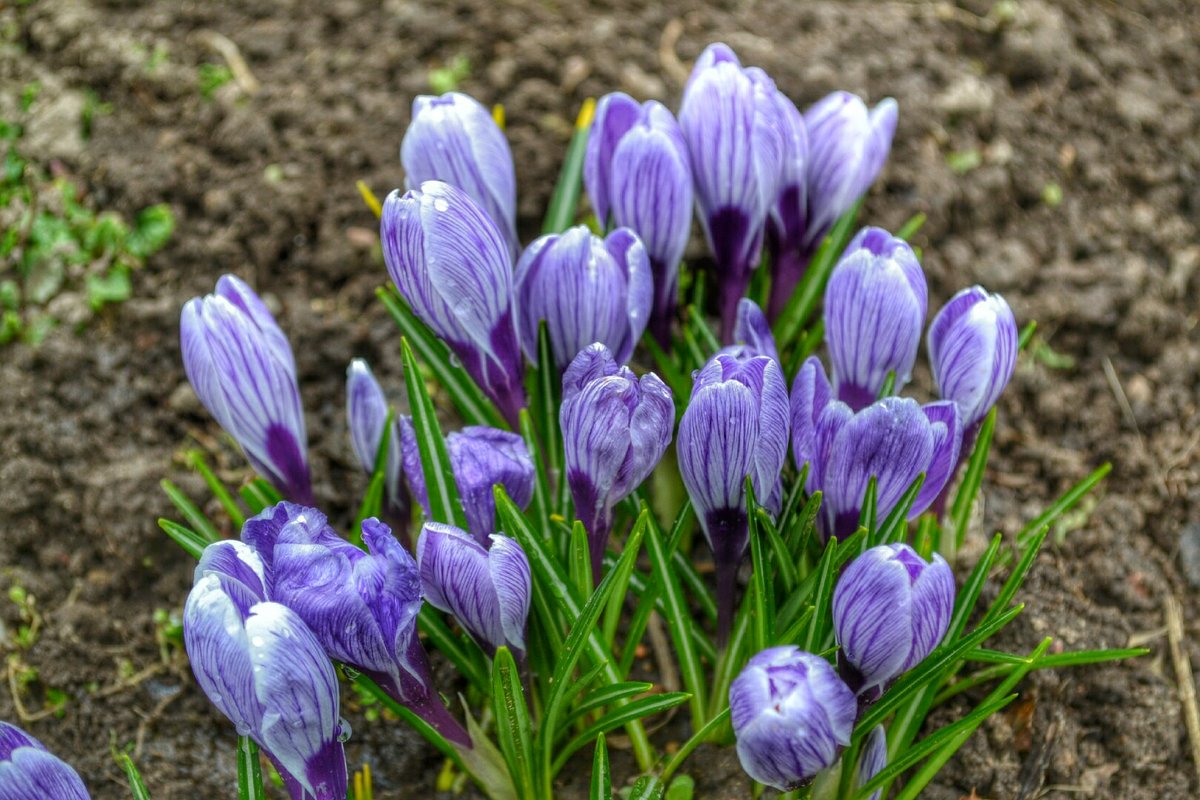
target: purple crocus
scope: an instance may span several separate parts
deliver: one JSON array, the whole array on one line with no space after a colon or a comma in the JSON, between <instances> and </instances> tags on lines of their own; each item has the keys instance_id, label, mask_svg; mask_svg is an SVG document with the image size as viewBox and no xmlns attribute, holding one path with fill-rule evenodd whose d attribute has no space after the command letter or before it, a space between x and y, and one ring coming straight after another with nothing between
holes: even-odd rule
<instances>
[{"instance_id":1,"label":"purple crocus","mask_svg":"<svg viewBox=\"0 0 1200 800\"><path fill-rule=\"evenodd\" d=\"M759 261L767 214L776 197L785 149L776 103L776 89L769 77L758 68L744 69L729 46L720 43L709 45L697 60L686 85L679 116L680 129L688 147L701 223L716 263L723 341L731 341L737 306Z\"/></svg>"},{"instance_id":2,"label":"purple crocus","mask_svg":"<svg viewBox=\"0 0 1200 800\"><path fill-rule=\"evenodd\" d=\"M43 744L14 725L0 721L0 800L89 800L89 795L77 772L69 765L48 751Z\"/></svg>"},{"instance_id":3,"label":"purple crocus","mask_svg":"<svg viewBox=\"0 0 1200 800\"><path fill-rule=\"evenodd\" d=\"M372 518L363 521L361 533L367 552L342 539L329 525L321 511L284 502L267 509L244 525L241 538L258 553L271 579L271 598L291 609L307 624L329 656L358 669L380 685L391 697L414 712L455 745L469 750L472 744L468 734L443 705L434 687L428 657L417 635L417 616L422 603L419 567L384 524Z\"/></svg>"},{"instance_id":4,"label":"purple crocus","mask_svg":"<svg viewBox=\"0 0 1200 800\"><path fill-rule=\"evenodd\" d=\"M860 97L840 90L828 95L808 109L802 116L808 143L806 174L805 211L797 214L789 196L782 194L776 207L782 231L780 251L774 260L771 311L773 317L782 310L815 252L838 218L847 212L875 181L888 157L897 121L898 106L891 98L885 99L869 111Z\"/></svg>"},{"instance_id":5,"label":"purple crocus","mask_svg":"<svg viewBox=\"0 0 1200 800\"><path fill-rule=\"evenodd\" d=\"M863 742L856 774L856 786L860 787L865 785L887 766L888 760L888 754L886 732L882 725L876 725ZM877 789L866 800L880 800L882 789Z\"/></svg>"},{"instance_id":6,"label":"purple crocus","mask_svg":"<svg viewBox=\"0 0 1200 800\"><path fill-rule=\"evenodd\" d=\"M287 339L260 298L242 280L227 274L218 281L214 294L190 300L183 308L180 326L181 349L186 374L198 397L210 413L241 448L254 470L271 482L285 496L298 502L312 502L310 471L307 459L307 438L297 382L295 361Z\"/></svg>"},{"instance_id":7,"label":"purple crocus","mask_svg":"<svg viewBox=\"0 0 1200 800\"><path fill-rule=\"evenodd\" d=\"M559 417L564 439L565 476L572 493L576 515L588 531L594 580L600 581L602 560L611 529L612 508L641 484L652 472L671 441L674 418L674 405L669 388L652 372L637 378L631 370L618 364L604 344L594 344L580 352L566 370L563 380L563 395Z\"/></svg>"},{"instance_id":8,"label":"purple crocus","mask_svg":"<svg viewBox=\"0 0 1200 800\"><path fill-rule=\"evenodd\" d=\"M879 228L868 227L857 234L832 272L825 293L826 339L829 349L836 396L857 411L876 400L890 372L895 374L895 387L897 391L909 381L918 350L927 308L927 289L923 271L910 245Z\"/></svg>"},{"instance_id":9,"label":"purple crocus","mask_svg":"<svg viewBox=\"0 0 1200 800\"><path fill-rule=\"evenodd\" d=\"M935 383L941 397L957 403L971 440L979 424L996 402L1013 374L1017 357L1018 330L1012 310L1001 295L989 293L981 287L973 286L957 293L936 315L930 327L927 343Z\"/></svg>"},{"instance_id":10,"label":"purple crocus","mask_svg":"<svg viewBox=\"0 0 1200 800\"><path fill-rule=\"evenodd\" d=\"M955 600L955 583L953 573L946 561L936 552L928 563L910 545L898 543L877 546L868 550L851 562L839 578L832 599L832 613L842 675L852 689L869 701L878 697L890 682L918 664L938 646L947 631Z\"/></svg>"},{"instance_id":11,"label":"purple crocus","mask_svg":"<svg viewBox=\"0 0 1200 800\"><path fill-rule=\"evenodd\" d=\"M582 349L595 342L605 343L620 363L628 361L646 326L653 300L653 288L649 262L642 242L629 228L619 228L603 239L592 234L586 226L577 226L561 234L547 234L534 241L523 253L516 267L515 282L521 344L528 359L537 363L539 322L545 320L557 369L563 370Z\"/></svg>"},{"instance_id":12,"label":"purple crocus","mask_svg":"<svg viewBox=\"0 0 1200 800\"><path fill-rule=\"evenodd\" d=\"M871 476L876 478L876 525L889 515L918 476L924 473L925 479L907 515L911 520L931 505L949 479L961 448L962 426L957 407L949 400L921 405L909 398L886 397L855 413L847 404L836 399L818 358L810 357L802 366L794 382L791 397L792 443L796 467L809 463L807 490L824 492L818 526L825 538L850 536L857 529L863 501Z\"/></svg>"},{"instance_id":13,"label":"purple crocus","mask_svg":"<svg viewBox=\"0 0 1200 800\"><path fill-rule=\"evenodd\" d=\"M738 756L744 771L754 780L786 792L804 786L819 772L835 762L843 748L849 745L857 713L855 695L843 682L828 661L792 646L780 646L765 650L752 657L730 686L729 700Z\"/></svg>"},{"instance_id":14,"label":"purple crocus","mask_svg":"<svg viewBox=\"0 0 1200 800\"><path fill-rule=\"evenodd\" d=\"M389 409L384 393L366 361L362 359L353 359L347 370L347 415L353 449L363 470L369 475L374 474L376 458L385 433L388 437L384 476L384 512L392 524L400 528L400 535L405 535L409 516L409 494L404 482L399 420L394 416L390 427L385 431Z\"/></svg>"},{"instance_id":15,"label":"purple crocus","mask_svg":"<svg viewBox=\"0 0 1200 800\"><path fill-rule=\"evenodd\" d=\"M789 420L786 384L778 362L763 355L743 359L720 353L696 374L690 402L680 422L677 445L680 472L712 551L716 569L718 609L718 635L723 641L731 624L737 571L747 545L749 536L745 479L749 475L758 502L777 514L781 501L781 470L787 454Z\"/></svg>"},{"instance_id":16,"label":"purple crocus","mask_svg":"<svg viewBox=\"0 0 1200 800\"><path fill-rule=\"evenodd\" d=\"M419 537L416 552L424 597L432 606L453 615L489 655L494 655L497 648L507 646L520 660L525 652L525 631L531 596L531 578L529 562L523 550L515 540L500 534L490 535L490 549L480 545L472 535L452 525L427 522Z\"/></svg>"},{"instance_id":17,"label":"purple crocus","mask_svg":"<svg viewBox=\"0 0 1200 800\"><path fill-rule=\"evenodd\" d=\"M732 345L724 348L720 352L743 358L748 358L761 355L780 362L773 334L765 315L757 304L749 298L742 298L738 304Z\"/></svg>"},{"instance_id":18,"label":"purple crocus","mask_svg":"<svg viewBox=\"0 0 1200 800\"><path fill-rule=\"evenodd\" d=\"M296 613L272 598L264 579L268 570L255 554L239 542L219 542L206 549L184 608L183 627L185 645L197 682L213 704L233 723L239 734L253 739L272 760L293 800L340 800L347 795L347 775L343 744L349 730L339 718L339 689L335 670L321 643Z\"/></svg>"},{"instance_id":19,"label":"purple crocus","mask_svg":"<svg viewBox=\"0 0 1200 800\"><path fill-rule=\"evenodd\" d=\"M625 93L606 94L598 103L584 163L584 182L593 207L602 227L608 223L633 229L645 244L653 277L654 299L649 328L663 348L670 347L670 327L676 304L679 268L690 234L693 209L693 180L687 147L676 120L665 106L653 100L640 104Z\"/></svg>"},{"instance_id":20,"label":"purple crocus","mask_svg":"<svg viewBox=\"0 0 1200 800\"><path fill-rule=\"evenodd\" d=\"M499 483L516 505L524 509L532 499L535 480L535 469L524 440L516 434L485 426L469 426L446 436L446 445L458 495L468 523L468 529L481 545L488 546L489 535L495 531L495 503L493 487ZM410 418L401 418L402 450L405 470L413 496L430 517L429 501L415 433Z\"/></svg>"},{"instance_id":21,"label":"purple crocus","mask_svg":"<svg viewBox=\"0 0 1200 800\"><path fill-rule=\"evenodd\" d=\"M775 122L782 136L783 152L780 164L779 186L767 219L765 243L772 262L773 280L770 310L772 317L776 317L786 304L806 266L807 260L803 253L809 211L807 177L809 162L809 147L807 131L803 118L794 103L781 92L777 91L773 94ZM805 263L797 263L803 258Z\"/></svg>"},{"instance_id":22,"label":"purple crocus","mask_svg":"<svg viewBox=\"0 0 1200 800\"><path fill-rule=\"evenodd\" d=\"M516 179L511 151L503 133L487 109L468 95L450 91L440 96L420 95L413 100L412 119L401 144L401 161L406 173L406 188L411 190L430 180L443 181L463 191L485 211L508 242L511 257L515 258L519 248L516 226Z\"/></svg>"},{"instance_id":23,"label":"purple crocus","mask_svg":"<svg viewBox=\"0 0 1200 800\"><path fill-rule=\"evenodd\" d=\"M517 426L519 410L525 405L522 358L518 344L513 307L511 251L493 220L466 193L442 181L428 181L402 195L397 189L387 197L382 211L381 234L384 257L390 276L416 315L449 345L473 379L494 402L511 425Z\"/></svg>"}]
</instances>

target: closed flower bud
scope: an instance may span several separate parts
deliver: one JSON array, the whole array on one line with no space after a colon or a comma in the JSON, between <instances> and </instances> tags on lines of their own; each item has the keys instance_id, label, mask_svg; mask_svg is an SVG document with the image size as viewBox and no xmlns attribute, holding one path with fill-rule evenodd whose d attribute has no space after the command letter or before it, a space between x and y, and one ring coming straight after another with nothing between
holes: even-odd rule
<instances>
[{"instance_id":1,"label":"closed flower bud","mask_svg":"<svg viewBox=\"0 0 1200 800\"><path fill-rule=\"evenodd\" d=\"M598 104L584 163L584 182L600 224L631 228L645 244L653 277L654 302L649 326L661 345L669 347L670 325L676 303L679 268L690 234L693 209L693 181L687 147L675 118L661 103L653 100L640 104L624 93L606 94Z\"/></svg>"},{"instance_id":2,"label":"closed flower bud","mask_svg":"<svg viewBox=\"0 0 1200 800\"><path fill-rule=\"evenodd\" d=\"M994 405L1013 374L1017 355L1018 331L1012 311L1001 295L989 293L978 285L959 291L935 316L928 333L927 344L935 383L942 398L954 401L962 414L964 426L973 430Z\"/></svg>"},{"instance_id":3,"label":"closed flower bud","mask_svg":"<svg viewBox=\"0 0 1200 800\"><path fill-rule=\"evenodd\" d=\"M416 551L424 597L434 607L452 614L490 656L499 648L505 645L521 659L525 651L525 632L531 594L530 566L525 553L515 540L500 534L490 535L490 549L486 549L469 534L454 526L436 523L426 523L419 537Z\"/></svg>"},{"instance_id":4,"label":"closed flower bud","mask_svg":"<svg viewBox=\"0 0 1200 800\"><path fill-rule=\"evenodd\" d=\"M408 707L453 743L469 749L471 738L442 704L435 690L427 654L417 636L417 617L422 604L419 568L385 525L372 517L361 524L366 552L337 535L319 510L281 502L245 523L241 538L259 554L271 579L271 598L296 612L330 656L365 673L398 702Z\"/></svg>"},{"instance_id":5,"label":"closed flower bud","mask_svg":"<svg viewBox=\"0 0 1200 800\"><path fill-rule=\"evenodd\" d=\"M671 441L674 419L674 404L669 388L652 372L637 378L631 370L618 364L604 345L594 344L578 353L564 374L562 400L559 417L564 439L565 476L572 494L576 515L588 531L594 579L599 582L604 551L610 534L612 508L634 490L651 474Z\"/></svg>"},{"instance_id":6,"label":"closed flower bud","mask_svg":"<svg viewBox=\"0 0 1200 800\"><path fill-rule=\"evenodd\" d=\"M527 248L517 264L515 279L521 343L527 357L537 363L539 323L545 319L556 366L562 371L582 349L595 342L605 343L620 364L628 361L647 324L651 308L653 288L650 268L645 248L639 238L627 228L619 228L603 239L593 235L586 226L577 226L564 233L543 235Z\"/></svg>"},{"instance_id":7,"label":"closed flower bud","mask_svg":"<svg viewBox=\"0 0 1200 800\"><path fill-rule=\"evenodd\" d=\"M413 100L412 118L401 145L401 161L406 173L406 189L417 189L427 180L443 181L463 191L491 218L508 244L511 257L515 258L519 245L516 228L516 182L512 154L504 135L488 110L470 96L455 91L438 96L422 95Z\"/></svg>"},{"instance_id":8,"label":"closed flower bud","mask_svg":"<svg viewBox=\"0 0 1200 800\"><path fill-rule=\"evenodd\" d=\"M488 546L488 536L496 530L493 486L500 483L516 505L524 509L532 499L535 480L535 469L524 440L516 434L485 426L469 426L446 436L446 445L458 495L466 517L469 531L482 546ZM428 496L415 433L410 418L401 418L402 450L405 470L413 496L425 511L426 517L430 516Z\"/></svg>"},{"instance_id":9,"label":"closed flower bud","mask_svg":"<svg viewBox=\"0 0 1200 800\"><path fill-rule=\"evenodd\" d=\"M390 276L414 313L450 346L474 381L495 403L514 428L525 399L522 382L523 368L514 319L511 251L493 220L466 193L442 181L427 181L403 195L394 190L385 201L381 221L381 236L384 258Z\"/></svg>"},{"instance_id":10,"label":"closed flower bud","mask_svg":"<svg viewBox=\"0 0 1200 800\"><path fill-rule=\"evenodd\" d=\"M864 228L853 240L831 274L825 295L826 335L837 397L857 411L875 401L889 374L894 373L896 391L909 381L920 343L927 307L927 290L924 274L910 245L878 228Z\"/></svg>"},{"instance_id":11,"label":"closed flower bud","mask_svg":"<svg viewBox=\"0 0 1200 800\"><path fill-rule=\"evenodd\" d=\"M745 479L749 474L758 502L777 513L781 502L781 472L787 453L789 422L788 400L785 380L778 362L762 355L745 360L719 353L696 375L691 399L680 423L677 446L681 475L714 556L717 580L719 638L724 638L731 622L737 569L743 557L749 536Z\"/></svg>"},{"instance_id":12,"label":"closed flower bud","mask_svg":"<svg viewBox=\"0 0 1200 800\"><path fill-rule=\"evenodd\" d=\"M742 358L751 358L755 356L765 356L779 362L778 354L773 334L765 315L757 304L749 298L742 298L738 304L732 345L724 348L719 352Z\"/></svg>"},{"instance_id":13,"label":"closed flower bud","mask_svg":"<svg viewBox=\"0 0 1200 800\"><path fill-rule=\"evenodd\" d=\"M856 773L856 786L860 787L865 785L887 766L888 758L886 731L882 725L877 725L866 738L863 743ZM877 789L866 800L880 800L882 789Z\"/></svg>"},{"instance_id":14,"label":"closed flower bud","mask_svg":"<svg viewBox=\"0 0 1200 800\"><path fill-rule=\"evenodd\" d=\"M728 342L732 334L737 305L759 261L767 214L776 199L785 148L779 120L775 85L760 69L744 69L731 49L723 44L711 44L697 60L685 88L678 121L689 153L701 223L716 263L723 339Z\"/></svg>"},{"instance_id":15,"label":"closed flower bud","mask_svg":"<svg viewBox=\"0 0 1200 800\"><path fill-rule=\"evenodd\" d=\"M374 473L376 460L385 432L388 439L384 475L384 508L387 516L394 524L402 526L407 524L409 512L409 496L404 481L399 420L394 416L390 427L385 431L389 407L382 390L365 360L355 358L347 369L347 415L353 449L363 471L370 475Z\"/></svg>"},{"instance_id":16,"label":"closed flower bud","mask_svg":"<svg viewBox=\"0 0 1200 800\"><path fill-rule=\"evenodd\" d=\"M824 492L818 526L825 538L853 535L859 523L863 501L871 476L876 479L876 525L888 516L920 474L925 478L907 516L911 520L928 508L949 480L958 458L962 440L962 426L956 406L946 401L921 405L909 398L886 397L857 412L836 399L819 360L810 356L796 376L791 395L792 445L797 468L809 463L807 490Z\"/></svg>"},{"instance_id":17,"label":"closed flower bud","mask_svg":"<svg viewBox=\"0 0 1200 800\"><path fill-rule=\"evenodd\" d=\"M947 562L934 552L932 562L927 562L911 547L905 544L889 544L871 548L851 562L839 578L834 590L832 607L835 636L840 647L839 660L848 685L869 700L877 697L889 683L919 663L935 649L945 635L953 610L955 595L954 576Z\"/></svg>"},{"instance_id":18,"label":"closed flower bud","mask_svg":"<svg viewBox=\"0 0 1200 800\"><path fill-rule=\"evenodd\" d=\"M232 721L239 734L253 739L272 760L293 800L340 800L347 795L347 776L343 744L349 731L339 716L339 689L335 670L322 644L294 611L262 594L265 566L243 546L224 541L208 547L183 611L184 643L198 683L215 706Z\"/></svg>"},{"instance_id":19,"label":"closed flower bud","mask_svg":"<svg viewBox=\"0 0 1200 800\"><path fill-rule=\"evenodd\" d=\"M228 274L219 280L214 294L191 300L182 308L180 338L185 371L200 400L225 431L238 443L252 467L287 497L299 502L311 502L312 497L305 425L297 383L295 362L288 341L261 299L241 280Z\"/></svg>"},{"instance_id":20,"label":"closed flower bud","mask_svg":"<svg viewBox=\"0 0 1200 800\"><path fill-rule=\"evenodd\" d=\"M15 726L0 720L0 797L4 800L89 800L89 795L80 777L72 767L48 751L42 743Z\"/></svg>"},{"instance_id":21,"label":"closed flower bud","mask_svg":"<svg viewBox=\"0 0 1200 800\"><path fill-rule=\"evenodd\" d=\"M813 252L838 219L867 191L878 176L887 160L897 122L898 106L891 97L882 101L869 111L860 97L847 92L840 91L831 93L808 109L803 116L808 138L808 210L804 246Z\"/></svg>"},{"instance_id":22,"label":"closed flower bud","mask_svg":"<svg viewBox=\"0 0 1200 800\"><path fill-rule=\"evenodd\" d=\"M773 318L777 316L786 304L803 274L812 253L807 247L809 146L807 131L802 117L795 104L780 91L774 93L775 123L781 134L784 149L780 165L779 186L767 219L765 243L771 257L772 275L770 311Z\"/></svg>"},{"instance_id":23,"label":"closed flower bud","mask_svg":"<svg viewBox=\"0 0 1200 800\"><path fill-rule=\"evenodd\" d=\"M828 661L792 646L781 646L765 650L752 657L731 685L729 695L732 725L737 742L737 753L743 769L752 779L782 791L790 791L804 786L820 771L831 766L849 743L857 713L857 704L853 692L844 684Z\"/></svg>"}]
</instances>

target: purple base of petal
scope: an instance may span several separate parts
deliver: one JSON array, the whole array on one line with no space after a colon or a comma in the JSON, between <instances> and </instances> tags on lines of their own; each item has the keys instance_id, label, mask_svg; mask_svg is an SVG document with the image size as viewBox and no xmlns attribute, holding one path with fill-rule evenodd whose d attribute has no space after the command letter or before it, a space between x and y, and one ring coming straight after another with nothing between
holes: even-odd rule
<instances>
[{"instance_id":1,"label":"purple base of petal","mask_svg":"<svg viewBox=\"0 0 1200 800\"><path fill-rule=\"evenodd\" d=\"M804 275L811 258L811 253L789 249L781 252L775 257L772 267L771 295L768 307L768 319L773 322L777 319L787 305Z\"/></svg>"},{"instance_id":2,"label":"purple base of petal","mask_svg":"<svg viewBox=\"0 0 1200 800\"><path fill-rule=\"evenodd\" d=\"M737 572L742 560L748 541L748 519L745 511L738 509L724 509L708 513L708 527L712 547L717 585L717 646L722 649L727 642L731 628L737 588Z\"/></svg>"},{"instance_id":3,"label":"purple base of petal","mask_svg":"<svg viewBox=\"0 0 1200 800\"><path fill-rule=\"evenodd\" d=\"M664 350L669 352L671 348L671 333L677 302L677 273L671 276L672 270L656 259L650 260L655 292L651 316L647 327L656 341Z\"/></svg>"},{"instance_id":4,"label":"purple base of petal","mask_svg":"<svg viewBox=\"0 0 1200 800\"><path fill-rule=\"evenodd\" d=\"M397 703L405 707L432 727L449 742L462 748L471 749L473 744L469 734L461 724L450 714L433 690L429 689L407 676L401 676L400 685L388 674L364 670L363 673L369 677L388 693Z\"/></svg>"},{"instance_id":5,"label":"purple base of petal","mask_svg":"<svg viewBox=\"0 0 1200 800\"><path fill-rule=\"evenodd\" d=\"M977 422L964 431L962 443L960 447L958 460L949 475L943 488L928 510L936 519L941 520L950 497L951 490L962 464L970 458L974 448L981 422Z\"/></svg>"},{"instance_id":6,"label":"purple base of petal","mask_svg":"<svg viewBox=\"0 0 1200 800\"><path fill-rule=\"evenodd\" d=\"M278 489L291 501L301 505L314 505L309 467L293 433L284 426L272 425L267 428L266 439L267 452L273 466L278 467L278 472L273 481Z\"/></svg>"},{"instance_id":7,"label":"purple base of petal","mask_svg":"<svg viewBox=\"0 0 1200 800\"><path fill-rule=\"evenodd\" d=\"M725 345L733 345L737 318L737 310L740 301L745 294L749 285L752 273L750 270L727 271L722 270L718 277L718 290L721 325L721 342Z\"/></svg>"}]
</instances>

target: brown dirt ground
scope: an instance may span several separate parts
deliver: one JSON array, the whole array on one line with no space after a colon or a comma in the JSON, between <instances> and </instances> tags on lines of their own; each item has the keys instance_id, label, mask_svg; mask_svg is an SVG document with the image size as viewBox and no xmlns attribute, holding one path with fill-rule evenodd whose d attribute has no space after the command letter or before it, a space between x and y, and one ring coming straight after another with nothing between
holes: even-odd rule
<instances>
[{"instance_id":1,"label":"brown dirt ground","mask_svg":"<svg viewBox=\"0 0 1200 800\"><path fill-rule=\"evenodd\" d=\"M1067 536L1041 556L1024 597L1027 609L1003 642L1024 651L1049 634L1069 648L1121 646L1139 634L1154 653L1133 663L1039 675L1027 683L1019 711L997 717L975 736L925 795L932 798L1058 797L1185 799L1197 791L1163 626L1163 600L1172 593L1184 603L1192 662L1200 667L1197 596L1182 578L1178 557L1180 529L1200 517L1200 352L1197 329L1200 198L1200 21L1190 0L1029 1L940 3L722 2L691 11L691 3L359 0L248 0L238 3L37 0L0 8L0 118L15 116L15 88L37 79L44 89L25 121L27 154L75 175L97 205L126 212L167 200L180 223L174 241L135 278L135 299L105 313L83 336L58 330L37 350L11 346L0 355L0 586L21 585L36 597L43 624L34 647L15 650L16 606L0 604L0 648L39 674L20 694L25 713L39 712L50 688L70 695L64 711L26 726L78 768L98 800L129 797L109 748L131 746L157 799L229 797L234 738L177 660L161 661L152 612L182 607L191 565L154 525L169 509L157 482L166 473L200 497L178 454L199 442L235 480L244 470L186 386L177 352L177 309L229 270L269 293L298 352L319 498L343 521L363 483L350 457L342 411L342 374L351 356L366 355L399 398L398 337L371 293L383 278L372 244L374 221L355 193L356 178L383 192L403 181L397 151L413 95L429 90L429 71L464 53L472 65L462 89L506 106L521 188L521 225L534 233L580 101L616 88L677 104L683 69L709 41L724 39L803 105L836 88L898 98L902 114L891 163L866 206L865 219L894 229L918 210L930 216L918 238L936 301L975 280L1006 294L1021 320L1036 319L1052 349L1075 360L1069 369L1026 358L1003 402L981 528L1014 531L1055 495L1107 459L1115 472ZM352 711L351 759L373 761L378 798L430 797L439 759L403 727L371 723ZM235 41L261 87L252 97L233 83L202 99L196 65L222 62L206 37L215 30ZM695 760L700 798L748 796L731 752ZM113 105L85 142L76 129L83 91ZM948 167L948 154L977 152L979 165L961 176ZM0 690L0 719L18 719L12 694ZM1044 201L1050 184L1061 187L1061 204Z\"/></svg>"}]
</instances>

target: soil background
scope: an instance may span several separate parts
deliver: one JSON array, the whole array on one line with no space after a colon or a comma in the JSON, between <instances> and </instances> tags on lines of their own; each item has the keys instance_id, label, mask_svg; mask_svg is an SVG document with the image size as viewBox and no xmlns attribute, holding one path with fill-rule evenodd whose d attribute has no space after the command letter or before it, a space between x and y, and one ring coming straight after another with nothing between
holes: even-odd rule
<instances>
[{"instance_id":1,"label":"soil background","mask_svg":"<svg viewBox=\"0 0 1200 800\"><path fill-rule=\"evenodd\" d=\"M1114 473L1042 554L1023 597L1027 607L1002 644L1025 652L1049 634L1068 648L1124 646L1135 636L1154 652L1132 663L1035 675L1016 706L977 733L924 795L929 798L1188 798L1198 794L1164 629L1164 599L1182 601L1193 667L1200 668L1200 605L1179 545L1200 518L1200 354L1196 299L1200 294L1200 18L1191 0L1108 0L930 3L666 2L255 0L233 3L34 0L0 5L0 117L25 124L24 154L77 179L94 205L131 214L151 203L170 202L179 223L171 244L135 276L134 299L108 310L81 335L59 328L41 346L0 349L0 590L20 585L33 595L43 624L33 647L17 648L18 607L0 599L0 650L38 677L0 695L0 718L16 721L77 767L97 800L129 797L111 750L130 748L156 800L230 797L235 770L233 729L205 702L178 653L161 652L154 611L180 611L192 565L154 524L171 510L157 483L166 474L198 498L206 495L180 459L187 447L203 447L233 481L246 469L187 387L178 355L178 308L232 271L268 295L298 355L318 498L343 525L365 484L351 457L344 420L343 373L352 356L367 356L394 398L403 397L397 333L372 293L383 280L372 218L353 186L361 178L381 195L404 181L397 153L414 95L430 91L430 72L468 58L460 89L505 108L518 173L522 232L533 238L582 99L618 89L676 106L688 66L708 42L724 39L803 107L835 88L899 100L901 115L891 158L862 219L894 230L918 210L930 217L918 237L935 307L960 287L977 281L1006 295L1021 322L1037 319L1043 345L1023 359L1003 402L975 547L994 529L1013 534L1051 499L1105 460ZM379 798L431 797L441 759L402 725L371 722L351 706L350 763L372 762ZM700 799L750 796L731 750L691 760ZM225 62L211 44L214 31L235 43L259 87L235 80L204 97L197 67ZM79 121L87 91L109 106L83 139ZM16 108L17 89L35 80L43 89L27 114ZM58 691L67 695L60 714L21 723L44 709Z\"/></svg>"}]
</instances>

